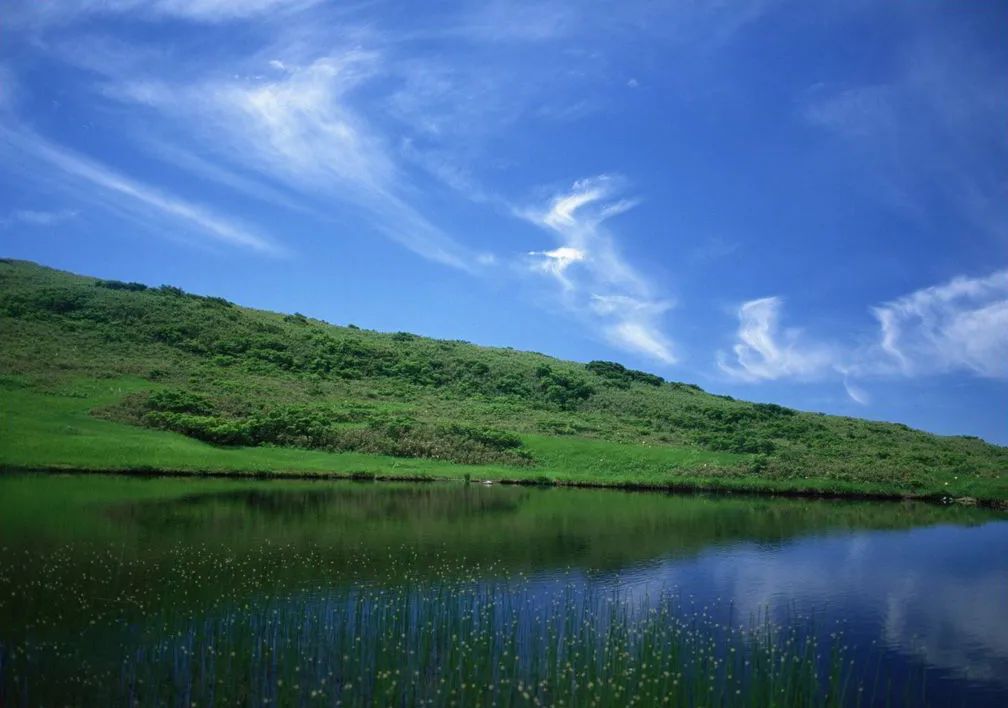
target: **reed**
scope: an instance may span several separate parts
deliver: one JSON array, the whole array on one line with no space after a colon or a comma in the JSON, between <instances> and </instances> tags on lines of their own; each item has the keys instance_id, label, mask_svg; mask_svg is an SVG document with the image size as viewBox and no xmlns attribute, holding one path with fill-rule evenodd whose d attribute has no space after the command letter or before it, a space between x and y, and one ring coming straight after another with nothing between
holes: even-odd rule
<instances>
[{"instance_id":1,"label":"reed","mask_svg":"<svg viewBox=\"0 0 1008 708\"><path fill-rule=\"evenodd\" d=\"M838 641L821 647L812 619L795 617L777 625L765 617L734 622L729 609L686 605L676 595L640 596L627 588L588 586L576 581L522 579L481 582L448 572L462 579L405 583L396 586L360 585L337 591L295 593L224 606L204 615L162 613L144 625L111 628L89 651L92 672L85 683L54 685L44 679L61 657L38 645L6 658L4 689L13 704L75 703L81 705L217 705L589 705L828 706L855 704L861 693L852 690L852 670Z\"/></svg>"}]
</instances>

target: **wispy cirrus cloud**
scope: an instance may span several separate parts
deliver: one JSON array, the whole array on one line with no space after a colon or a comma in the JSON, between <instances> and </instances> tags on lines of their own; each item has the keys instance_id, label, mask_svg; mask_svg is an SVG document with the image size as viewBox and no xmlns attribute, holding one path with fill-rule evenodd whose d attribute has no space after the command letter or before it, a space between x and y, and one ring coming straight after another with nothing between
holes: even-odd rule
<instances>
[{"instance_id":1,"label":"wispy cirrus cloud","mask_svg":"<svg viewBox=\"0 0 1008 708\"><path fill-rule=\"evenodd\" d=\"M162 222L165 217L193 228L219 242L252 250L268 255L282 255L285 251L272 241L229 218L218 214L207 208L129 177L105 165L45 139L30 131L0 127L0 150L37 160L55 169L59 178L88 186L88 196L98 199L114 210L127 209L146 217L145 222L163 230Z\"/></svg>"},{"instance_id":2,"label":"wispy cirrus cloud","mask_svg":"<svg viewBox=\"0 0 1008 708\"><path fill-rule=\"evenodd\" d=\"M633 207L638 202L618 196L625 187L623 178L610 174L576 181L570 189L554 196L545 207L520 210L520 215L556 236L561 243L557 248L528 253L528 266L531 271L552 276L561 286L564 305L583 316L591 318L601 326L606 339L619 348L644 355L666 364L674 364L677 359L672 341L663 333L662 318L672 306L672 302L654 296L652 285L623 258L606 224L607 220Z\"/></svg>"},{"instance_id":3,"label":"wispy cirrus cloud","mask_svg":"<svg viewBox=\"0 0 1008 708\"><path fill-rule=\"evenodd\" d=\"M279 59L273 61L273 74L251 77L213 76L180 86L146 78L109 82L104 89L108 97L146 106L174 124L186 126L188 135L197 139L203 148L223 163L235 165L263 180L297 190L307 206L334 199L364 211L378 232L428 259L471 272L488 264L488 254L473 251L429 221L406 197L405 179L395 158L397 153L356 107L349 94L384 70L380 52L351 49L315 58L303 64ZM236 181L230 177L225 181L236 187Z\"/></svg>"},{"instance_id":4,"label":"wispy cirrus cloud","mask_svg":"<svg viewBox=\"0 0 1008 708\"><path fill-rule=\"evenodd\" d=\"M573 289L573 284L565 277L565 271L573 264L585 261L587 256L584 251L568 246L562 246L552 250L542 251L532 251L527 254L535 259L533 267L545 273L552 275L562 283L565 289Z\"/></svg>"},{"instance_id":5,"label":"wispy cirrus cloud","mask_svg":"<svg viewBox=\"0 0 1008 708\"><path fill-rule=\"evenodd\" d=\"M191 149L150 134L136 137L141 148L156 159L201 179L216 183L264 203L271 204L291 210L318 215L308 206L296 200L289 190L279 185L270 184L255 175L248 174L226 165L219 160L211 159Z\"/></svg>"},{"instance_id":6,"label":"wispy cirrus cloud","mask_svg":"<svg viewBox=\"0 0 1008 708\"><path fill-rule=\"evenodd\" d=\"M784 303L781 297L766 297L745 302L737 311L739 325L736 333L737 343L733 346L734 362L722 352L718 354L718 365L722 371L735 378L747 381L772 380L784 378L805 379L815 378L833 370L837 357L835 353L823 345L805 340L800 330L793 328L782 328L780 324L780 312Z\"/></svg>"},{"instance_id":7,"label":"wispy cirrus cloud","mask_svg":"<svg viewBox=\"0 0 1008 708\"><path fill-rule=\"evenodd\" d=\"M879 347L902 374L911 376L958 371L967 371L982 377L1008 380L1008 270L1001 270L984 277L958 277L940 285L924 288L873 308L872 312L878 321L880 329Z\"/></svg>"},{"instance_id":8,"label":"wispy cirrus cloud","mask_svg":"<svg viewBox=\"0 0 1008 708\"><path fill-rule=\"evenodd\" d=\"M480 270L493 260L491 254L470 247L430 220L420 205L406 167L418 167L474 200L502 207L505 201L481 185L473 165L485 165L478 147L483 140L520 120L571 120L593 103L586 88L605 62L602 52L565 52L564 41L575 34L593 40L609 36L592 14L570 2L453 4L408 27L374 25L367 12L323 7L312 1L238 0L111 0L100 5L71 1L61 12L25 5L24 13L46 16L120 13L141 19L171 17L210 23L268 16L277 29L269 47L261 44L250 54L222 53L212 65L171 55L136 61L136 47L121 47L119 52L69 50L79 64L104 75L105 96L152 109L154 117L183 140L152 150L160 159L258 199L291 206L278 192L294 186L316 203L294 204L306 210L335 199L364 211L376 230L428 259L468 271ZM414 51L413 42L452 41L451 48L437 55ZM612 7L623 17L622 32L644 20L639 8ZM544 61L511 47L532 47L554 60ZM136 131L150 145L148 125ZM697 13L674 13L681 21Z\"/></svg>"},{"instance_id":9,"label":"wispy cirrus cloud","mask_svg":"<svg viewBox=\"0 0 1008 708\"><path fill-rule=\"evenodd\" d=\"M661 317L673 307L674 303L668 300L655 300L641 299L625 295L603 295L593 294L591 300L591 310L603 318L612 318L613 321L607 324L604 331L608 339L621 348L642 353L666 364L674 364L678 360L672 340L665 335L660 325Z\"/></svg>"},{"instance_id":10,"label":"wispy cirrus cloud","mask_svg":"<svg viewBox=\"0 0 1008 708\"><path fill-rule=\"evenodd\" d=\"M849 378L846 372L840 372L844 374L842 383L845 391L850 399L861 405L870 405L872 401L872 396L862 387L852 382Z\"/></svg>"},{"instance_id":11,"label":"wispy cirrus cloud","mask_svg":"<svg viewBox=\"0 0 1008 708\"><path fill-rule=\"evenodd\" d=\"M780 323L783 300L776 296L745 302L737 312L739 323L731 355L719 351L716 361L721 371L736 379L751 382L782 379L801 380L839 379L852 401L869 404L871 396L856 380L902 377L915 377L962 372L989 379L1008 380L1008 269L980 277L959 276L941 284L927 287L870 308L878 326L875 342L866 346L844 346L813 341L794 328L782 328Z\"/></svg>"}]
</instances>

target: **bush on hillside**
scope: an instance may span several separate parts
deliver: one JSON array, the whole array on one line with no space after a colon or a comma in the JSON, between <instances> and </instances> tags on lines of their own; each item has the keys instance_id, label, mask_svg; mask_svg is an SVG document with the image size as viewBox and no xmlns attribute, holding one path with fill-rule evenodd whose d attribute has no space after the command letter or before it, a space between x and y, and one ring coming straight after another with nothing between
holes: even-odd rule
<instances>
[{"instance_id":1,"label":"bush on hillside","mask_svg":"<svg viewBox=\"0 0 1008 708\"><path fill-rule=\"evenodd\" d=\"M585 365L587 370L605 379L612 384L624 388L628 387L633 381L653 386L659 386L664 383L664 379L659 376L645 372L627 368L616 362L595 360Z\"/></svg>"},{"instance_id":2,"label":"bush on hillside","mask_svg":"<svg viewBox=\"0 0 1008 708\"><path fill-rule=\"evenodd\" d=\"M153 392L147 400L148 410L169 413L182 413L198 415L210 415L213 411L213 406L206 397L192 392L181 390L167 389Z\"/></svg>"},{"instance_id":3,"label":"bush on hillside","mask_svg":"<svg viewBox=\"0 0 1008 708\"><path fill-rule=\"evenodd\" d=\"M101 287L113 290L121 290L138 292L147 290L148 286L144 284L136 282L126 282L115 280L98 280L94 283L96 287Z\"/></svg>"},{"instance_id":4,"label":"bush on hillside","mask_svg":"<svg viewBox=\"0 0 1008 708\"><path fill-rule=\"evenodd\" d=\"M594 393L594 389L583 379L554 369L546 365L541 365L534 371L539 381L539 387L546 400L566 409L573 408L576 404L589 398Z\"/></svg>"},{"instance_id":5,"label":"bush on hillside","mask_svg":"<svg viewBox=\"0 0 1008 708\"><path fill-rule=\"evenodd\" d=\"M265 444L335 451L353 451L403 457L423 457L470 464L499 463L518 465L528 464L532 459L517 434L484 427L457 423L426 423L402 416L391 417L358 407L340 409L333 406L285 406L238 418L216 415L207 399L186 391L164 390L153 394L147 399L142 422L148 426L174 431L212 444L228 446L253 446Z\"/></svg>"}]
</instances>

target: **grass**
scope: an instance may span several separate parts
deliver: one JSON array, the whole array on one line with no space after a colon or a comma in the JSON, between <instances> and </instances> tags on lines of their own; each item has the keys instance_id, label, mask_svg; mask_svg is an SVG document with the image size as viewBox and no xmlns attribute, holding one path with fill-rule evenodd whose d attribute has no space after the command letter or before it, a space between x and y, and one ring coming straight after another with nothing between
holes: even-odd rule
<instances>
[{"instance_id":1,"label":"grass","mask_svg":"<svg viewBox=\"0 0 1008 708\"><path fill-rule=\"evenodd\" d=\"M323 473L388 472L406 477L431 473L443 466L430 460L412 460L351 453L336 453L275 447L227 448L207 444L179 434L127 425L92 416L92 410L144 387L143 381L127 380L79 383L70 390L43 394L27 389L4 389L1 395L6 413L0 423L3 439L3 461L8 466L21 469L44 468L103 471L128 470L166 470L188 472L225 472L246 473L269 472Z\"/></svg>"},{"instance_id":2,"label":"grass","mask_svg":"<svg viewBox=\"0 0 1008 708\"><path fill-rule=\"evenodd\" d=\"M1008 502L1008 450L974 438L934 436L897 425L800 412L778 406L737 401L608 362L570 363L537 354L422 338L406 333L384 334L287 315L244 309L218 299L188 295L174 288L98 281L15 261L0 261L0 466L22 469L114 470L244 474L360 475L387 478L475 479L543 483L891 497L972 498L986 504Z\"/></svg>"},{"instance_id":3,"label":"grass","mask_svg":"<svg viewBox=\"0 0 1008 708\"><path fill-rule=\"evenodd\" d=\"M245 476L266 474L393 479L481 480L569 485L683 489L866 496L908 496L907 489L898 485L868 483L848 484L827 478L767 479L737 466L752 456L665 446L647 446L601 440L526 434L521 439L536 461L534 466L469 465L424 458L406 458L351 452L333 452L269 446L229 447L213 445L173 432L134 426L94 416L92 412L150 385L139 379L79 381L65 388L41 392L29 384L7 378L0 386L0 400L5 414L0 422L0 459L6 468L90 471L159 472ZM985 494L972 479L956 480L956 485L916 489L915 496L979 494L980 498L999 498L997 489Z\"/></svg>"},{"instance_id":4,"label":"grass","mask_svg":"<svg viewBox=\"0 0 1008 708\"><path fill-rule=\"evenodd\" d=\"M145 382L132 379L80 382L67 389L42 393L7 380L0 389L0 400L6 413L0 421L3 463L11 468L122 471L232 472L236 474L271 472L351 476L357 473L371 473L389 478L469 479L522 479L535 481L549 472L550 480L622 483L640 471L666 468L699 469L732 460L736 455L683 450L669 456L667 451L597 441L557 440L542 436L529 436L528 444L546 463L523 476L525 470L491 465L466 465L421 458L404 458L348 452L331 452L266 446L248 447L218 447L176 433L127 425L93 416L92 411L148 386ZM562 465L584 470L584 474L551 472Z\"/></svg>"}]
</instances>

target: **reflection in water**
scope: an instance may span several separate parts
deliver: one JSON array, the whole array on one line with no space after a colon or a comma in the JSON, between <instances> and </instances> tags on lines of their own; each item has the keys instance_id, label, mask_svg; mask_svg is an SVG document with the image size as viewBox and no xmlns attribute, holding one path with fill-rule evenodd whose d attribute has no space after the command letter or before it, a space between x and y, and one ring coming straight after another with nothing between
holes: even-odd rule
<instances>
[{"instance_id":1,"label":"reflection in water","mask_svg":"<svg viewBox=\"0 0 1008 708\"><path fill-rule=\"evenodd\" d=\"M107 700L206 698L226 682L228 698L251 704L283 694L307 701L325 695L321 680L340 681L342 700L368 701L390 686L397 666L423 653L438 665L452 652L482 661L467 670L511 697L531 689L570 666L570 681L622 671L622 690L646 693L657 687L687 702L697 702L701 683L675 684L663 667L678 666L683 675L716 673L722 690L734 685L752 696L769 676L799 691L812 680L824 691L831 685L831 635L839 631L862 681L881 663L902 701L1000 705L1008 699L1008 523L990 511L924 505L635 494L604 491L467 486L31 476L0 477L0 703L38 703L39 691L54 702L99 703L100 685ZM719 656L697 648L730 619L737 630L760 617L794 629L796 641L819 641L793 676L739 669L729 678L728 662L690 669L680 656ZM762 645L738 638L735 655L756 659ZM695 636L677 631L686 616L704 626ZM617 669L601 660L606 648L630 663ZM305 691L278 694L278 681L296 682ZM500 664L518 653L529 661L502 672ZM845 698L884 701L885 689ZM386 666L390 676L367 678L370 664ZM607 633L615 610L624 638ZM436 691L439 675L417 665L433 683L423 684ZM634 644L644 635L652 637L652 650ZM662 665L653 676L639 667Z\"/></svg>"},{"instance_id":2,"label":"reflection in water","mask_svg":"<svg viewBox=\"0 0 1008 708\"><path fill-rule=\"evenodd\" d=\"M941 526L889 532L856 532L839 536L804 538L777 545L741 543L731 548L705 552L690 561L672 560L648 566L630 574L626 582L642 595L673 586L686 596L725 599L744 617L765 612L778 619L795 611L819 615L829 624L842 619L848 641L866 647L877 641L883 648L903 656L909 666L916 661L935 670L931 677L954 694L957 680L972 683L996 703L1008 694L1008 555L1008 523L996 522L977 527Z\"/></svg>"}]
</instances>

